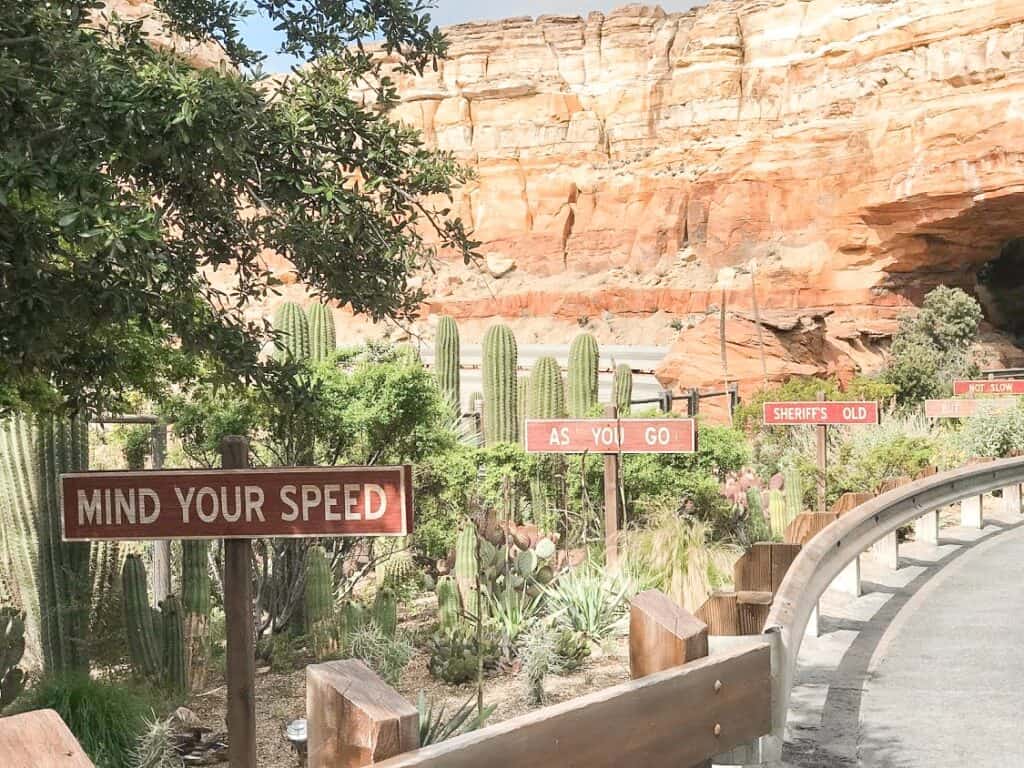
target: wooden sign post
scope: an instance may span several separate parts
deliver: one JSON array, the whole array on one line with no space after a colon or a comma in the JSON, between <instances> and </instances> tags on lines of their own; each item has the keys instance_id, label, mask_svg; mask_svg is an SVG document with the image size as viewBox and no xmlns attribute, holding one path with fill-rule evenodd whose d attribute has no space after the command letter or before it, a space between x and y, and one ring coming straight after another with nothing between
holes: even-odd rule
<instances>
[{"instance_id":1,"label":"wooden sign post","mask_svg":"<svg viewBox=\"0 0 1024 768\"><path fill-rule=\"evenodd\" d=\"M524 441L526 451L534 453L599 453L604 455L604 471L606 567L613 571L618 566L618 521L620 458L623 453L691 453L696 451L696 432L694 419L619 419L615 406L607 406L605 418L575 419L526 419Z\"/></svg>"},{"instance_id":2,"label":"wooden sign post","mask_svg":"<svg viewBox=\"0 0 1024 768\"><path fill-rule=\"evenodd\" d=\"M824 401L824 393L819 393L818 401L798 401L764 402L763 407L763 422L767 425L815 425L817 429L817 460L819 475L817 500L819 512L826 512L827 480L827 426L835 424L877 424L879 420L879 406L877 402L869 401Z\"/></svg>"},{"instance_id":3,"label":"wooden sign post","mask_svg":"<svg viewBox=\"0 0 1024 768\"><path fill-rule=\"evenodd\" d=\"M249 443L244 437L226 437L221 444L222 469L121 472L87 472L62 475L62 534L64 541L194 539L225 539L224 599L227 636L227 695L230 768L253 768L256 764L255 738L254 633L250 540L263 537L404 536L412 529L412 474L410 466L249 468Z\"/></svg>"}]
</instances>

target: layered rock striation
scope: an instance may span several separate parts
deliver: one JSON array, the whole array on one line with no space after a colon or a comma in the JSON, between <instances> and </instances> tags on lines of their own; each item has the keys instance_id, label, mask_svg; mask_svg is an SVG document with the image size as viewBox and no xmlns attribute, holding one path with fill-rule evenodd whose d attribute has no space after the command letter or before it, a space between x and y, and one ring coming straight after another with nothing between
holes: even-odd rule
<instances>
[{"instance_id":1,"label":"layered rock striation","mask_svg":"<svg viewBox=\"0 0 1024 768\"><path fill-rule=\"evenodd\" d=\"M762 383L762 349L770 379L797 373L830 373L845 377L876 364L898 316L940 281L974 288L976 271L1024 229L1024 3L1013 0L717 0L685 14L637 4L587 18L552 16L460 25L449 29L450 58L420 78L396 75L404 101L396 116L422 129L428 141L474 167L477 178L462 191L455 208L483 243L479 265L445 264L426 281L433 294L424 314L452 313L474 328L499 315L528 330L532 340L565 342L580 324L608 340L673 346L658 373L669 386L699 386L736 378L746 390ZM720 359L724 310L726 365Z\"/></svg>"}]
</instances>

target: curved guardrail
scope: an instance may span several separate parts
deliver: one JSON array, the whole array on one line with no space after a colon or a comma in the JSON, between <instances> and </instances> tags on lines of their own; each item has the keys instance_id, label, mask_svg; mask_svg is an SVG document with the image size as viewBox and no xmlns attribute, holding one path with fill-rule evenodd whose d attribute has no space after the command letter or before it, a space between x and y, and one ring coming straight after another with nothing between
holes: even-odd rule
<instances>
[{"instance_id":1,"label":"curved guardrail","mask_svg":"<svg viewBox=\"0 0 1024 768\"><path fill-rule=\"evenodd\" d=\"M820 597L839 573L871 545L896 529L935 509L986 492L1024 482L1024 457L1015 457L959 468L918 480L880 495L848 512L808 541L791 565L776 594L764 628L764 633L772 642L772 733L763 743L765 763L780 761L790 695L800 648L810 617Z\"/></svg>"}]
</instances>

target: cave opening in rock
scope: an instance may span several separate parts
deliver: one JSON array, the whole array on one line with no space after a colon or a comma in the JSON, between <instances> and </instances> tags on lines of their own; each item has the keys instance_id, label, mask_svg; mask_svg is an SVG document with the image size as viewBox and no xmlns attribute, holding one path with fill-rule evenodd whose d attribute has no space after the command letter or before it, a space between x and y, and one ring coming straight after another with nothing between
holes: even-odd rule
<instances>
[{"instance_id":1,"label":"cave opening in rock","mask_svg":"<svg viewBox=\"0 0 1024 768\"><path fill-rule=\"evenodd\" d=\"M1016 345L1024 349L1024 236L1007 240L1002 246L997 257L985 263L977 272L977 294L991 323L1012 336Z\"/></svg>"}]
</instances>

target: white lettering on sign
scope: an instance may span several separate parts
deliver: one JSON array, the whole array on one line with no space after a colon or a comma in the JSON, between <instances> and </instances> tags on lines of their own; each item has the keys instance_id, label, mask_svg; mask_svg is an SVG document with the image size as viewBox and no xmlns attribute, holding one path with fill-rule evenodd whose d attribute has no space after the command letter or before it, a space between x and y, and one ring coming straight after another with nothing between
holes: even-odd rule
<instances>
[{"instance_id":1,"label":"white lettering on sign","mask_svg":"<svg viewBox=\"0 0 1024 768\"><path fill-rule=\"evenodd\" d=\"M552 428L549 440L549 445L555 446L564 445L569 445L570 441L569 432L567 427L559 428Z\"/></svg>"},{"instance_id":2,"label":"white lettering on sign","mask_svg":"<svg viewBox=\"0 0 1024 768\"><path fill-rule=\"evenodd\" d=\"M380 519L385 514L387 506L387 499L383 488L378 484L367 483L364 488L364 510L365 520ZM377 496L377 508L374 510L371 505L371 496Z\"/></svg>"}]
</instances>

